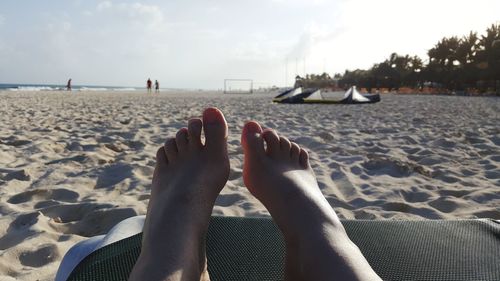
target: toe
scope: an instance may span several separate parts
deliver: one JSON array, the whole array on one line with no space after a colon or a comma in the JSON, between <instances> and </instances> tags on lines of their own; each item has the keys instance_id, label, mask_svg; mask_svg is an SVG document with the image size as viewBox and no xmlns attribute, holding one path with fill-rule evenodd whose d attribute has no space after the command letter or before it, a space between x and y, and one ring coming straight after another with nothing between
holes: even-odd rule
<instances>
[{"instance_id":1,"label":"toe","mask_svg":"<svg viewBox=\"0 0 500 281\"><path fill-rule=\"evenodd\" d=\"M166 167L168 162L166 154L166 152L163 146L157 150L156 157L156 163L159 168Z\"/></svg>"},{"instance_id":2,"label":"toe","mask_svg":"<svg viewBox=\"0 0 500 281\"><path fill-rule=\"evenodd\" d=\"M203 114L203 126L206 140L205 144L208 149L226 149L226 142L228 134L228 129L226 121L221 111L215 108L207 108Z\"/></svg>"},{"instance_id":3,"label":"toe","mask_svg":"<svg viewBox=\"0 0 500 281\"><path fill-rule=\"evenodd\" d=\"M202 147L201 136L202 127L202 123L201 119L190 119L188 123L188 125L189 145L195 148L200 148Z\"/></svg>"},{"instance_id":4,"label":"toe","mask_svg":"<svg viewBox=\"0 0 500 281\"><path fill-rule=\"evenodd\" d=\"M266 129L262 134L267 146L267 154L273 157L279 156L280 152L280 142L279 137L275 131L271 129Z\"/></svg>"},{"instance_id":5,"label":"toe","mask_svg":"<svg viewBox=\"0 0 500 281\"><path fill-rule=\"evenodd\" d=\"M168 164L168 162L165 150L163 146L157 150L156 157L156 164L153 175L153 181L157 181L158 178L161 173L167 168Z\"/></svg>"},{"instance_id":6,"label":"toe","mask_svg":"<svg viewBox=\"0 0 500 281\"><path fill-rule=\"evenodd\" d=\"M184 153L187 151L188 147L188 129L186 128L181 128L177 133L175 138L177 147L179 153Z\"/></svg>"},{"instance_id":7,"label":"toe","mask_svg":"<svg viewBox=\"0 0 500 281\"><path fill-rule=\"evenodd\" d=\"M283 156L289 157L290 153L291 146L291 142L285 137L281 137L280 135L280 149Z\"/></svg>"},{"instance_id":8,"label":"toe","mask_svg":"<svg viewBox=\"0 0 500 281\"><path fill-rule=\"evenodd\" d=\"M263 155L265 154L263 138L262 137L262 128L257 122L251 121L244 125L242 134L241 138L241 142L244 150L245 156L254 155Z\"/></svg>"},{"instance_id":9,"label":"toe","mask_svg":"<svg viewBox=\"0 0 500 281\"><path fill-rule=\"evenodd\" d=\"M165 146L165 149L169 164L177 160L178 156L178 151L176 143L176 140L172 138L171 138L167 140L164 146Z\"/></svg>"},{"instance_id":10,"label":"toe","mask_svg":"<svg viewBox=\"0 0 500 281\"><path fill-rule=\"evenodd\" d=\"M309 157L308 153L305 149L301 148L300 150L299 157L299 162L301 166L305 169L308 169L310 167L309 162Z\"/></svg>"},{"instance_id":11,"label":"toe","mask_svg":"<svg viewBox=\"0 0 500 281\"><path fill-rule=\"evenodd\" d=\"M293 162L298 163L299 161L299 157L301 149L298 144L291 142L290 156Z\"/></svg>"}]
</instances>

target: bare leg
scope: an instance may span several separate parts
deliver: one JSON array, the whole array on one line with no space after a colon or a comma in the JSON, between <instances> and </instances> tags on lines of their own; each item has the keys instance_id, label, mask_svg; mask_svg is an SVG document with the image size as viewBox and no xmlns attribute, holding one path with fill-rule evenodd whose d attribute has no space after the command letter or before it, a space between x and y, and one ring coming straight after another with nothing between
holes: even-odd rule
<instances>
[{"instance_id":1,"label":"bare leg","mask_svg":"<svg viewBox=\"0 0 500 281\"><path fill-rule=\"evenodd\" d=\"M286 243L285 280L381 280L372 269L358 248L348 237L342 225L334 211L321 193L313 172L310 166L307 152L296 144L270 130L263 131L259 124L255 122L250 122L245 125L242 135L242 143L245 155L243 176L245 184L251 193L259 199L266 207L282 232ZM267 149L263 148L266 141Z\"/></svg>"},{"instance_id":2,"label":"bare leg","mask_svg":"<svg viewBox=\"0 0 500 281\"><path fill-rule=\"evenodd\" d=\"M132 271L128 280L210 280L206 269L205 238L211 214L216 198L228 179L229 171L229 163L227 153L227 124L221 112L213 108L208 108L203 114L203 122L199 119L190 120L187 128L179 130L175 139L169 139L157 152L157 161L153 179L153 185L144 228L141 254ZM201 134L203 126L206 140L204 146L201 141Z\"/></svg>"}]
</instances>

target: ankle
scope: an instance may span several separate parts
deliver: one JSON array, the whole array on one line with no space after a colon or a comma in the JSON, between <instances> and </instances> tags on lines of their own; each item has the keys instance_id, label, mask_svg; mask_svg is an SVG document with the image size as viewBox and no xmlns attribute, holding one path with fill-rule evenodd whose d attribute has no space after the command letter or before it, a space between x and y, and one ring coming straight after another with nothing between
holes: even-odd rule
<instances>
[{"instance_id":1,"label":"ankle","mask_svg":"<svg viewBox=\"0 0 500 281\"><path fill-rule=\"evenodd\" d=\"M306 200L301 200L295 203L291 199L288 207L289 211L286 217L287 220L285 225L293 231L299 233L307 234L308 233L318 233L319 230L323 232L327 229L333 232L340 230L345 231L335 212L324 197L319 199L315 198L306 198Z\"/></svg>"},{"instance_id":2,"label":"ankle","mask_svg":"<svg viewBox=\"0 0 500 281\"><path fill-rule=\"evenodd\" d=\"M190 273L189 275L197 279L191 278L185 280L198 280L203 272L206 268L206 255L204 239L203 241L193 240L165 245L154 245L143 243L140 255L134 267L134 271L138 277L142 275L141 280L164 280L165 276L171 276L176 272ZM147 276L152 278L143 278Z\"/></svg>"},{"instance_id":3,"label":"ankle","mask_svg":"<svg viewBox=\"0 0 500 281\"><path fill-rule=\"evenodd\" d=\"M179 259L178 257L165 259L164 257L151 256L145 255L141 253L129 277L129 281L136 280L149 280L153 281L176 280L206 280L202 278L205 274L206 264L200 265L197 260L191 260ZM174 264L173 261L177 261Z\"/></svg>"}]
</instances>

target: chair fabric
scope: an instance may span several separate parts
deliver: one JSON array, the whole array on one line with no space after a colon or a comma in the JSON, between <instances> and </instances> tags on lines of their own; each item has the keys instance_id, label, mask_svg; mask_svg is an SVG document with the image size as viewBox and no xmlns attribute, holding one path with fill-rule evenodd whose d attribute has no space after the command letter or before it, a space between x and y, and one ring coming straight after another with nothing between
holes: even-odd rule
<instances>
[{"instance_id":1,"label":"chair fabric","mask_svg":"<svg viewBox=\"0 0 500 281\"><path fill-rule=\"evenodd\" d=\"M413 280L426 281L436 280L449 281L459 281L463 280L486 281L500 280L500 222L481 218L480 220L440 220L406 221L384 220L379 221L351 220L342 221L350 238L360 249L372 267L384 280L407 281ZM207 252L208 268L212 281L225 280L284 280L284 267L285 247L280 231L270 218L212 217L207 236ZM99 249L88 256L75 268L68 279L73 281L126 280L140 252L142 234L138 234Z\"/></svg>"}]
</instances>

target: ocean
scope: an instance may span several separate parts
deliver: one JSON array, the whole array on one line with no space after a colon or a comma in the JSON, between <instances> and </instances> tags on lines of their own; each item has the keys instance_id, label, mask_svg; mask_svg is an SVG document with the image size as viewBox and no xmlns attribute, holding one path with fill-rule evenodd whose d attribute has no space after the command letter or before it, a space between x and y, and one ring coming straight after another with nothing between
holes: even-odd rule
<instances>
[{"instance_id":1,"label":"ocean","mask_svg":"<svg viewBox=\"0 0 500 281\"><path fill-rule=\"evenodd\" d=\"M0 83L0 91L66 91L66 85L42 84L4 84ZM73 91L131 91L142 90L142 88L127 87L107 86L100 86L78 85L73 85L72 88Z\"/></svg>"}]
</instances>

